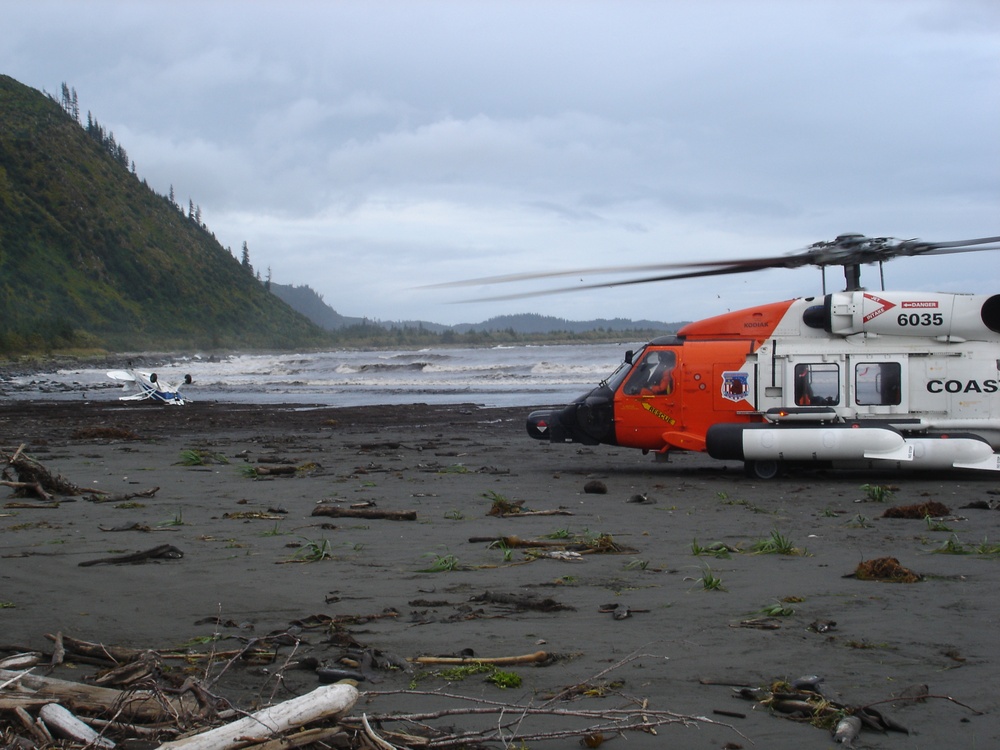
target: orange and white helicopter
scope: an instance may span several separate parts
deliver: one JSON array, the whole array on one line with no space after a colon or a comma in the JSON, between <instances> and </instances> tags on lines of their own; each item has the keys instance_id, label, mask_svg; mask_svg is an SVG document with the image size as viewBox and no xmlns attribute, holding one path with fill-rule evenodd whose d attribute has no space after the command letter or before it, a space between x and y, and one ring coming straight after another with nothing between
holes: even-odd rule
<instances>
[{"instance_id":1,"label":"orange and white helicopter","mask_svg":"<svg viewBox=\"0 0 1000 750\"><path fill-rule=\"evenodd\" d=\"M749 476L770 479L796 463L864 467L1000 470L1000 295L872 291L860 287L860 267L894 258L1000 249L1000 237L938 243L848 234L812 245L797 254L756 259L595 270L591 272L695 270L572 288L582 289L813 265L824 269L823 295L776 302L687 324L674 335L655 338L636 352L628 351L622 364L595 388L565 407L535 411L527 418L527 434L539 440L634 447L666 458L671 451L703 451L718 459L743 461ZM846 280L845 291L826 294L825 266L843 266ZM466 283L494 283L582 272L491 277Z\"/></svg>"}]
</instances>

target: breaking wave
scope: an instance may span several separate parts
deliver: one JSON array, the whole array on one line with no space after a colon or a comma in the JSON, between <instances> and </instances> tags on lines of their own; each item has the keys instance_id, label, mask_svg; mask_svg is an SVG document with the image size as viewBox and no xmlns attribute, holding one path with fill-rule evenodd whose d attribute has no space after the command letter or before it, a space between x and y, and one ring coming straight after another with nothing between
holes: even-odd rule
<instances>
[{"instance_id":1,"label":"breaking wave","mask_svg":"<svg viewBox=\"0 0 1000 750\"><path fill-rule=\"evenodd\" d=\"M179 384L190 373L195 384L182 389L190 399L268 403L291 402L354 405L402 403L473 403L495 406L568 403L612 372L622 359L627 349L636 347L634 343L543 346L499 346L491 348L442 348L384 351L339 351L285 354L236 354L225 358L195 357L156 362L155 370L162 381ZM118 386L100 369L77 369L0 380L0 395L18 398L80 397L112 399L120 395ZM145 363L136 369L151 369Z\"/></svg>"}]
</instances>

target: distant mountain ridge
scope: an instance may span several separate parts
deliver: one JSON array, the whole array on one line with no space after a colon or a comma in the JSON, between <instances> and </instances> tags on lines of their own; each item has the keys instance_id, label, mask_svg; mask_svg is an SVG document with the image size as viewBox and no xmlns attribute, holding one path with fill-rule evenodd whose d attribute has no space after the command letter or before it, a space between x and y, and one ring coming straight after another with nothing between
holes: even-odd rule
<instances>
[{"instance_id":1,"label":"distant mountain ridge","mask_svg":"<svg viewBox=\"0 0 1000 750\"><path fill-rule=\"evenodd\" d=\"M680 324L648 320L634 320L621 318L609 319L602 318L585 321L573 321L551 316L529 313L497 316L478 324L460 324L452 327L459 333L469 330L486 331L512 330L518 333L546 333L563 331L573 333L579 333L596 330L617 331L675 331Z\"/></svg>"},{"instance_id":2,"label":"distant mountain ridge","mask_svg":"<svg viewBox=\"0 0 1000 750\"><path fill-rule=\"evenodd\" d=\"M325 303L322 296L308 286L283 285L272 282L270 286L272 292L293 308L326 330L334 331L356 325L378 325L388 329L397 328L418 328L439 333L449 330L458 333L496 331L512 331L518 334L541 334L561 332L580 333L597 330L614 331L676 331L684 322L668 323L643 319L636 321L622 318L575 321L532 313L526 313L497 316L480 323L463 323L450 326L426 321L405 320L401 321L383 321L341 315Z\"/></svg>"}]
</instances>

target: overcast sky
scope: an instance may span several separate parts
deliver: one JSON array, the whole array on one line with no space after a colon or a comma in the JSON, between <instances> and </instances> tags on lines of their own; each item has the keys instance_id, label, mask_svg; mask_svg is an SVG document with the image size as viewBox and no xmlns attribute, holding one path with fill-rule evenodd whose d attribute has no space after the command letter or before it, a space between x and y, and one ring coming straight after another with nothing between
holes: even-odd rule
<instances>
[{"instance_id":1,"label":"overcast sky","mask_svg":"<svg viewBox=\"0 0 1000 750\"><path fill-rule=\"evenodd\" d=\"M62 81L76 89L84 118L88 111L112 132L154 190L200 206L204 223L237 255L246 240L254 266L280 283L312 286L340 314L390 320L421 319L444 323L477 322L500 313L537 312L575 319L618 317L681 320L820 291L819 271L810 268L475 304L449 304L459 299L511 289L417 289L419 285L514 272L781 254L848 232L942 241L1000 234L1000 4L996 0L580 1L272 1L10 0L4 4L0 72L58 96ZM897 260L885 267L892 288L1000 293L1000 253Z\"/></svg>"}]
</instances>

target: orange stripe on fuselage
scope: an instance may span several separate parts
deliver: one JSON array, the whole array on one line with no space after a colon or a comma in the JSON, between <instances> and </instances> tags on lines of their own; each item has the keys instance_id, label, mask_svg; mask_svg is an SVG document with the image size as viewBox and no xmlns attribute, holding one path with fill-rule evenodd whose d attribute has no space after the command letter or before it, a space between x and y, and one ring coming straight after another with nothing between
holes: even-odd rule
<instances>
[{"instance_id":1,"label":"orange stripe on fuselage","mask_svg":"<svg viewBox=\"0 0 1000 750\"><path fill-rule=\"evenodd\" d=\"M711 338L730 338L735 337L753 339L759 343L771 336L786 313L795 300L788 300L728 313L690 323L681 328L676 335L687 340Z\"/></svg>"},{"instance_id":2,"label":"orange stripe on fuselage","mask_svg":"<svg viewBox=\"0 0 1000 750\"><path fill-rule=\"evenodd\" d=\"M666 395L626 395L622 386L615 394L615 438L618 445L657 451L668 449L703 450L708 427L719 422L743 422L760 421L752 413L755 409L757 373L747 365L747 359L759 345L773 334L795 300L790 300L725 314L689 324L677 333L685 342L679 345L647 345L645 357L653 350L671 350L676 358L673 392Z\"/></svg>"}]
</instances>

